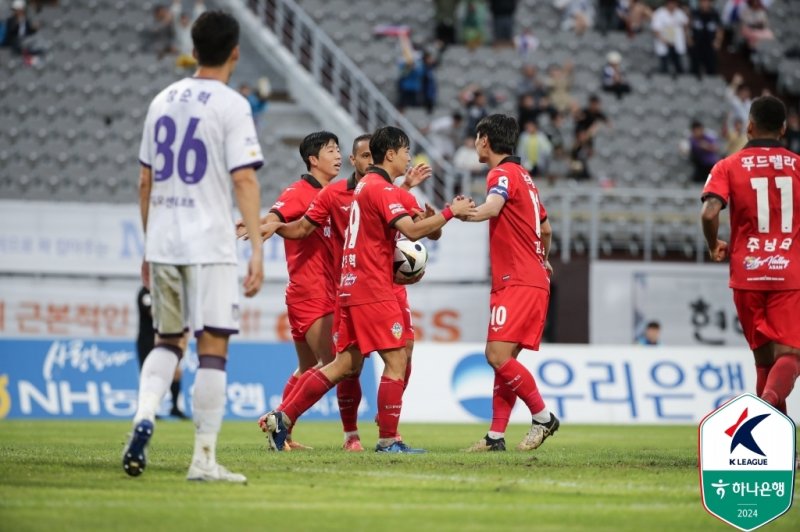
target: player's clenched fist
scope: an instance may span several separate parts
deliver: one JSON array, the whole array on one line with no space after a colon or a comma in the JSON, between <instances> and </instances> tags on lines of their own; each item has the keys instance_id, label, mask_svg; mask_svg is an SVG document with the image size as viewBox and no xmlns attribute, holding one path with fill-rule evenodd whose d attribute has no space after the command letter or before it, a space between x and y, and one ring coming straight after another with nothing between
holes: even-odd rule
<instances>
[{"instance_id":1,"label":"player's clenched fist","mask_svg":"<svg viewBox=\"0 0 800 532\"><path fill-rule=\"evenodd\" d=\"M712 261L718 262L722 262L727 259L728 255L728 246L727 242L718 239L716 245L708 250Z\"/></svg>"}]
</instances>

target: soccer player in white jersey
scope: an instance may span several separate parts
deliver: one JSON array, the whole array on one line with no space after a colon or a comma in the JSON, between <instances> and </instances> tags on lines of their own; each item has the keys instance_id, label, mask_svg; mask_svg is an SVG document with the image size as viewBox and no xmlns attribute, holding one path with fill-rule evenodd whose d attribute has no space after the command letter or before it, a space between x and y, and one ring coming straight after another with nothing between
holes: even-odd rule
<instances>
[{"instance_id":1,"label":"soccer player in white jersey","mask_svg":"<svg viewBox=\"0 0 800 532\"><path fill-rule=\"evenodd\" d=\"M255 235L259 229L259 186L255 171L264 163L248 102L227 84L239 58L239 25L233 17L215 10L201 15L191 28L195 54L199 67L195 75L172 84L155 97L146 116L140 152L140 206L145 235L145 282L152 280L154 326L157 334L156 346L146 359L141 373L138 408L133 421L133 433L123 455L123 468L130 476L140 476L146 465L145 449L154 431L155 412L169 386L182 353L178 343L186 330L191 330L197 338L199 364L193 392L193 417L196 429L194 453L187 480L246 482L244 475L232 473L217 463L215 450L225 408L226 392L226 362L229 336L239 329L239 304L236 243L231 192L231 179L237 203L248 231ZM244 295L252 298L259 290L263 280L262 239L251 239L252 252L244 282Z\"/></svg>"}]
</instances>

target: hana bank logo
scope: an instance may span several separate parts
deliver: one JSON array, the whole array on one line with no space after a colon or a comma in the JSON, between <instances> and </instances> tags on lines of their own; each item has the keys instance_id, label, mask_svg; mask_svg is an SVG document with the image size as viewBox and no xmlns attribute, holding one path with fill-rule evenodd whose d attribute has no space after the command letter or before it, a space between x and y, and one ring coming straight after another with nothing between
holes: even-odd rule
<instances>
[{"instance_id":1,"label":"hana bank logo","mask_svg":"<svg viewBox=\"0 0 800 532\"><path fill-rule=\"evenodd\" d=\"M466 356L457 364L453 372L452 381L452 393L464 410L479 419L489 420L492 416L492 394L495 376L494 372L487 362L483 353L474 353Z\"/></svg>"},{"instance_id":2,"label":"hana bank logo","mask_svg":"<svg viewBox=\"0 0 800 532\"><path fill-rule=\"evenodd\" d=\"M45 380L52 380L54 370L71 368L85 374L91 369L100 372L111 367L122 367L136 356L133 351L123 350L109 352L99 348L96 343L86 344L81 340L72 340L70 341L54 341L46 354L42 369Z\"/></svg>"}]
</instances>

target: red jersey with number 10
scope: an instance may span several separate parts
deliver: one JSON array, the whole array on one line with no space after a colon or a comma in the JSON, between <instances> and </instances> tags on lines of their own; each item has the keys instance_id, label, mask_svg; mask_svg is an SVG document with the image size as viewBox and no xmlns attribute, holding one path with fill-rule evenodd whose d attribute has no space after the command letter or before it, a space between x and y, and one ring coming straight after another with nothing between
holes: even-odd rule
<instances>
[{"instance_id":1,"label":"red jersey with number 10","mask_svg":"<svg viewBox=\"0 0 800 532\"><path fill-rule=\"evenodd\" d=\"M754 290L800 290L800 245L797 241L800 231L800 157L783 148L777 140L752 140L741 150L717 163L712 169L703 191L703 201L710 196L719 198L725 206L730 206L731 235L729 244L730 262L730 286L735 289Z\"/></svg>"},{"instance_id":2,"label":"red jersey with number 10","mask_svg":"<svg viewBox=\"0 0 800 532\"><path fill-rule=\"evenodd\" d=\"M335 289L335 281L330 265L332 254L330 236L331 232L329 224L325 224L324 231L316 231L305 240L284 240L285 251L289 280L286 290L286 303L293 304L312 299L334 299ZM270 210L280 218L282 222L291 222L302 217L312 202L324 188L313 176L306 174L302 178L285 189Z\"/></svg>"},{"instance_id":3,"label":"red jersey with number 10","mask_svg":"<svg viewBox=\"0 0 800 532\"><path fill-rule=\"evenodd\" d=\"M347 306L384 301L396 301L393 289L393 262L396 231L393 226L400 218L411 215L402 202L400 189L392 184L390 177L381 168L371 167L369 172L358 184L355 189L347 229L344 240L341 275L338 293L338 303L343 306Z\"/></svg>"},{"instance_id":4,"label":"red jersey with number 10","mask_svg":"<svg viewBox=\"0 0 800 532\"><path fill-rule=\"evenodd\" d=\"M541 238L541 225L547 218L547 213L539 198L538 191L531 177L519 163L520 159L516 157L506 157L500 164L491 170L487 176L487 197L491 194L497 194L505 198L505 203L498 216L490 219L490 254L493 292L509 286L519 285L539 287L549 291L550 286L549 274L544 266L545 254L544 244Z\"/></svg>"}]
</instances>

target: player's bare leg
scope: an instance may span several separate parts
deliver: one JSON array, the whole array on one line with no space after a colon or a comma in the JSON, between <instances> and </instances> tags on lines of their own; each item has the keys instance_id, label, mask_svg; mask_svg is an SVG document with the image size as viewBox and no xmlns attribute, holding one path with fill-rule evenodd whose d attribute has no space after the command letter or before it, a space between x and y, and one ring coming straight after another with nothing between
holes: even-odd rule
<instances>
[{"instance_id":1,"label":"player's bare leg","mask_svg":"<svg viewBox=\"0 0 800 532\"><path fill-rule=\"evenodd\" d=\"M511 342L491 341L487 343L485 354L488 362L493 368L500 382L500 387L494 394L502 394L504 385L524 402L528 407L532 417L532 427L517 447L520 450L532 450L538 448L543 442L547 438L557 431L560 424L558 419L547 408L538 390L534 377L517 359L521 349L521 345Z\"/></svg>"},{"instance_id":2,"label":"player's bare leg","mask_svg":"<svg viewBox=\"0 0 800 532\"><path fill-rule=\"evenodd\" d=\"M204 330L198 339L197 345L198 349L199 365L195 380L193 398L193 418L196 430L193 457L186 480L205 481L221 481L239 483L246 483L246 476L231 472L216 462L216 448L217 438L221 428L225 409L227 376L226 367L229 338L227 334L219 334Z\"/></svg>"}]
</instances>

